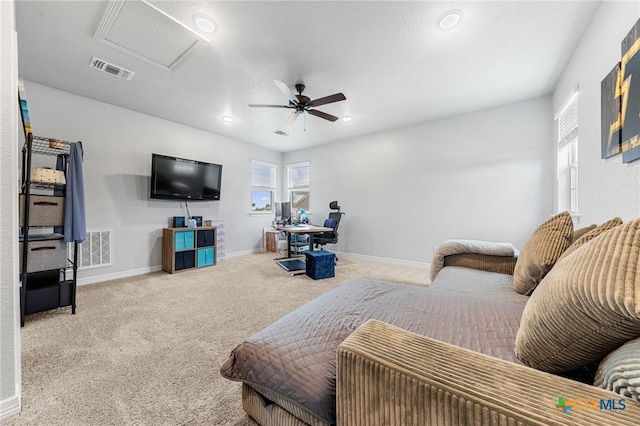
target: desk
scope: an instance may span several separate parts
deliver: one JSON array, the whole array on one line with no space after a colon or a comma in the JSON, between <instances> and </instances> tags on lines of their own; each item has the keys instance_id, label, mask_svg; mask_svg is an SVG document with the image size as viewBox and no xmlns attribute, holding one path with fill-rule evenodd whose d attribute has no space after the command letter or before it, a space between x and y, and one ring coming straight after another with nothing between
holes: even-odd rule
<instances>
[{"instance_id":1,"label":"desk","mask_svg":"<svg viewBox=\"0 0 640 426\"><path fill-rule=\"evenodd\" d=\"M296 225L292 226L285 226L277 227L276 229L283 232L287 233L288 253L287 258L292 258L291 247L291 234L309 234L309 250L312 251L313 249L313 238L314 234L325 232L333 231L333 228L311 225Z\"/></svg>"},{"instance_id":2,"label":"desk","mask_svg":"<svg viewBox=\"0 0 640 426\"><path fill-rule=\"evenodd\" d=\"M285 258L278 259L277 262L282 268L290 272L293 271L305 270L305 262L297 259L292 259L291 242L291 234L309 234L309 250L313 252L313 238L314 234L332 231L334 228L310 225L300 225L298 226L290 226L276 227L280 231L287 233L287 257ZM304 272L299 272L291 275L297 275L304 274Z\"/></svg>"}]
</instances>

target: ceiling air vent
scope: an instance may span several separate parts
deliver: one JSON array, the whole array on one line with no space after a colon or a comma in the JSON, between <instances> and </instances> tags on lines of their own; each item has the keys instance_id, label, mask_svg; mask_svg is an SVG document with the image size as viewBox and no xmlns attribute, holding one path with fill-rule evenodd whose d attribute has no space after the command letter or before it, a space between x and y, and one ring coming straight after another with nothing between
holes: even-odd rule
<instances>
[{"instance_id":1,"label":"ceiling air vent","mask_svg":"<svg viewBox=\"0 0 640 426\"><path fill-rule=\"evenodd\" d=\"M90 67L94 68L99 70L124 79L128 81L132 79L135 74L134 72L128 70L95 57L93 57L90 63Z\"/></svg>"},{"instance_id":2,"label":"ceiling air vent","mask_svg":"<svg viewBox=\"0 0 640 426\"><path fill-rule=\"evenodd\" d=\"M289 136L289 134L281 130L275 130L274 133L281 136Z\"/></svg>"}]
</instances>

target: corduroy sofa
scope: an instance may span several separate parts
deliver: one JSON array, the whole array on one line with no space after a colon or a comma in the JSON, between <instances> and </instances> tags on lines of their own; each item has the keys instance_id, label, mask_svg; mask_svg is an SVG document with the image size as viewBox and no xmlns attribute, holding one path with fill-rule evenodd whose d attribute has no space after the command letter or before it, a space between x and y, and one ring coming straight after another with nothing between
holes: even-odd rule
<instances>
[{"instance_id":1,"label":"corduroy sofa","mask_svg":"<svg viewBox=\"0 0 640 426\"><path fill-rule=\"evenodd\" d=\"M640 274L640 219L623 225L619 218L574 232L571 218L566 211L548 220L535 230L517 257L462 252L446 255L429 288L362 280L348 283L301 307L236 347L221 368L222 376L242 382L243 409L261 425L497 425L544 424L581 425L640 425Z\"/></svg>"}]
</instances>

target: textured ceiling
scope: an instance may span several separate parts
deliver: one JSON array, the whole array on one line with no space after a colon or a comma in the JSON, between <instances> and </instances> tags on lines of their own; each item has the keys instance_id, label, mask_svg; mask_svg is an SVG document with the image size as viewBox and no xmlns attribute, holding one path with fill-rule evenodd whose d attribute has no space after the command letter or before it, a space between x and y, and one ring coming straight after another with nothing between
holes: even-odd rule
<instances>
[{"instance_id":1,"label":"textured ceiling","mask_svg":"<svg viewBox=\"0 0 640 426\"><path fill-rule=\"evenodd\" d=\"M101 1L16 1L20 72L24 79L283 152L359 136L549 94L600 4L592 1L440 1L412 2L378 1L372 2L256 1L157 1L150 4L210 40L172 70L167 70L94 39L108 4ZM313 99L342 92L348 100L317 108L334 116L353 116L352 122L330 122L307 114L291 125L285 123L291 111L286 109L248 108L249 103L287 105L287 99L272 80L286 81L293 90L295 82L307 85L304 94ZM173 40L163 30L151 35L147 25L136 25L125 33L133 42L144 41L144 46L169 46ZM130 82L88 67L93 56L136 73ZM440 30L436 20L450 8L463 11L462 23L450 30ZM209 15L219 28L212 34L201 33L192 22L195 14ZM222 115L234 116L233 123L222 122ZM290 134L285 137L272 133L277 129Z\"/></svg>"}]
</instances>

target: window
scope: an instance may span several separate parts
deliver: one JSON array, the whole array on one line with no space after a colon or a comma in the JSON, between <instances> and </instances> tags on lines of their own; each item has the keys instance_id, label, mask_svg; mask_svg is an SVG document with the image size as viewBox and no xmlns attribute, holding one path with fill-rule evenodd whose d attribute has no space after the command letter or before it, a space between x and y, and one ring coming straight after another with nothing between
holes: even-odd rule
<instances>
[{"instance_id":1,"label":"window","mask_svg":"<svg viewBox=\"0 0 640 426\"><path fill-rule=\"evenodd\" d=\"M287 187L291 204L292 210L296 211L302 209L308 212L310 210L309 193L309 162L287 165Z\"/></svg>"},{"instance_id":2,"label":"window","mask_svg":"<svg viewBox=\"0 0 640 426\"><path fill-rule=\"evenodd\" d=\"M578 201L578 113L577 92L575 92L565 103L556 116L558 124L557 179L557 198L558 211L568 211L573 215L577 215L579 206Z\"/></svg>"},{"instance_id":3,"label":"window","mask_svg":"<svg viewBox=\"0 0 640 426\"><path fill-rule=\"evenodd\" d=\"M277 166L273 164L252 160L251 165L251 212L266 212L273 213L273 208L274 196L276 189L276 176Z\"/></svg>"}]
</instances>

